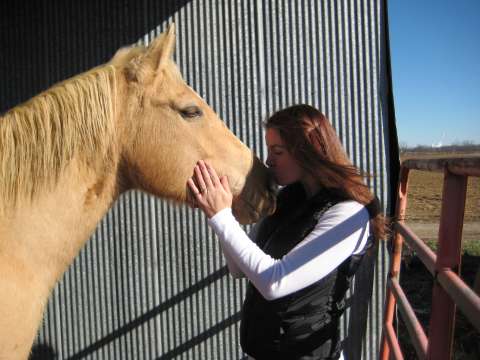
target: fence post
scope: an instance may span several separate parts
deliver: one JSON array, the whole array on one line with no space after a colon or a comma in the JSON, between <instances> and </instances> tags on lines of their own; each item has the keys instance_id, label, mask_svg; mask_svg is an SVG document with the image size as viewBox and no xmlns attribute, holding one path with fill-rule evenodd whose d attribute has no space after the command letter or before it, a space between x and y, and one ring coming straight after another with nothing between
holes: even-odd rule
<instances>
[{"instance_id":1,"label":"fence post","mask_svg":"<svg viewBox=\"0 0 480 360\"><path fill-rule=\"evenodd\" d=\"M388 360L390 355L390 348L389 343L386 338L387 334L385 330L388 326L393 326L393 322L394 318L396 301L391 289L388 285L387 290L385 310L384 325L382 334L380 360ZM396 218L395 221L404 221L407 204L408 179L409 169L406 167L401 167L397 199L397 206L395 214ZM402 235L396 230L393 241L392 258L392 262L390 266L390 271L388 275L391 279L393 277L397 278L400 271L403 239Z\"/></svg>"},{"instance_id":2,"label":"fence post","mask_svg":"<svg viewBox=\"0 0 480 360\"><path fill-rule=\"evenodd\" d=\"M461 243L467 184L467 176L453 174L445 167L444 174L444 182L437 254L437 260L435 268L437 274L443 271L450 269L458 274L460 270L461 254ZM455 321L455 301L448 295L435 278L432 295L432 308L429 327L429 339L427 351L427 360L452 359L453 336Z\"/></svg>"}]
</instances>

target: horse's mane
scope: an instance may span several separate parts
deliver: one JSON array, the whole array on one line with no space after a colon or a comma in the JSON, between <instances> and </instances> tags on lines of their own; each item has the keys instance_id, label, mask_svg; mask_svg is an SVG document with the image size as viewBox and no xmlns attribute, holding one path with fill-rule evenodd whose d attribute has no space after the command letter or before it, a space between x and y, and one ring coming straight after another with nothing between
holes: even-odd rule
<instances>
[{"instance_id":1,"label":"horse's mane","mask_svg":"<svg viewBox=\"0 0 480 360\"><path fill-rule=\"evenodd\" d=\"M14 206L19 198L32 198L41 191L53 187L57 182L61 173L74 156L79 158L86 166L95 167L107 157L111 155L114 133L114 98L116 89L115 76L115 66L106 64L58 84L24 103L10 110L0 118L0 209L7 207Z\"/></svg>"}]
</instances>

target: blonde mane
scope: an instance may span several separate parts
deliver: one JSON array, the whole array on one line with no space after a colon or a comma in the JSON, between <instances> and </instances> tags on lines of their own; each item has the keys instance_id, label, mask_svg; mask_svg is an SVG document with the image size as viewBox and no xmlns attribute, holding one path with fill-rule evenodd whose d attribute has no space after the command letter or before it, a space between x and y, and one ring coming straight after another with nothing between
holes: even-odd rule
<instances>
[{"instance_id":1,"label":"blonde mane","mask_svg":"<svg viewBox=\"0 0 480 360\"><path fill-rule=\"evenodd\" d=\"M50 189L55 186L62 172L73 157L78 157L86 166L95 168L111 155L114 135L114 98L116 91L115 68L112 64L94 69L58 84L28 101L10 110L0 118L0 211L14 206L19 199L32 199L41 191Z\"/></svg>"}]
</instances>

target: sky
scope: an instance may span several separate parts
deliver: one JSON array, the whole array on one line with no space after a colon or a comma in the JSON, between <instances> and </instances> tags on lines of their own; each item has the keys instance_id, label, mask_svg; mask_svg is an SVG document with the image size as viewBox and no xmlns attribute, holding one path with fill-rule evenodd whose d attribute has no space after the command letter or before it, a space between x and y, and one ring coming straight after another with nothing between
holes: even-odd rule
<instances>
[{"instance_id":1,"label":"sky","mask_svg":"<svg viewBox=\"0 0 480 360\"><path fill-rule=\"evenodd\" d=\"M480 143L480 0L388 0L390 43L393 88L398 137L400 146L460 144L464 142Z\"/></svg>"}]
</instances>

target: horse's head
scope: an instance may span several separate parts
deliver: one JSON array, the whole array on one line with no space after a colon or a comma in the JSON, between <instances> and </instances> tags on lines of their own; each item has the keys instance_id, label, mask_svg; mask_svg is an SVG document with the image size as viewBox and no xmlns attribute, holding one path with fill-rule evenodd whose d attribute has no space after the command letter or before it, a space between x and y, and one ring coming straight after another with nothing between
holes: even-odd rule
<instances>
[{"instance_id":1,"label":"horse's head","mask_svg":"<svg viewBox=\"0 0 480 360\"><path fill-rule=\"evenodd\" d=\"M186 84L171 57L174 49L175 39L174 29L171 25L168 31L153 41L148 48L139 47L120 50L111 61L121 75L117 77L117 112L121 120L121 153L122 159L121 176L126 180L126 188L140 188L155 195L187 203L191 198L187 185L187 179L193 175L193 169L198 159L205 159L215 168L220 175L227 175L234 195L233 212L244 223L255 221L261 216L271 212L274 206L274 198L266 168L240 140L232 133L198 94Z\"/></svg>"}]
</instances>

